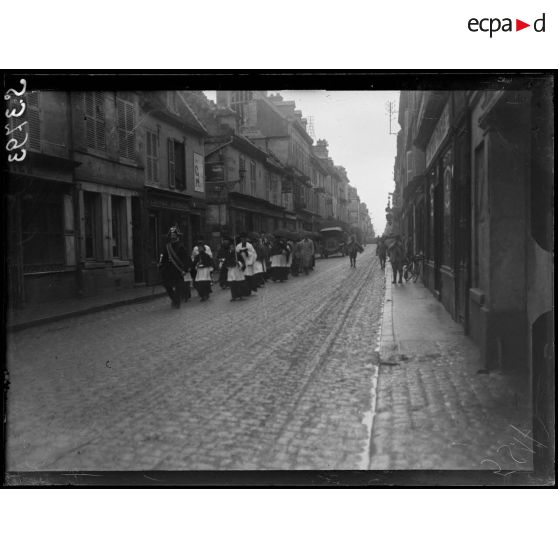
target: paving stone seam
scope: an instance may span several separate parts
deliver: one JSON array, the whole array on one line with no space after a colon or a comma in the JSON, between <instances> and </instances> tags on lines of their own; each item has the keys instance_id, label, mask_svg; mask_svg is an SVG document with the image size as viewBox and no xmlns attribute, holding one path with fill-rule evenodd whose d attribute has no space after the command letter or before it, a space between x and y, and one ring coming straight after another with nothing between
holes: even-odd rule
<instances>
[{"instance_id":1,"label":"paving stone seam","mask_svg":"<svg viewBox=\"0 0 558 558\"><path fill-rule=\"evenodd\" d=\"M338 316L335 327L331 329L328 335L321 343L320 348L313 357L309 372L306 379L295 400L290 406L287 418L274 438L273 447L277 444L291 420L296 409L302 399L308 388L312 379L320 368L326 356L331 349L332 342L337 336L346 323L355 302L361 293L366 284L368 279L373 275L374 269L371 265L361 278L359 287L345 304L342 316ZM268 452L272 452L272 448L269 448Z\"/></svg>"},{"instance_id":2,"label":"paving stone seam","mask_svg":"<svg viewBox=\"0 0 558 558\"><path fill-rule=\"evenodd\" d=\"M374 433L374 421L376 413L380 364L373 364L374 370L371 379L371 406L369 412L369 416L363 419L368 432L367 441L360 460L361 468L369 470L372 462L374 449L373 439ZM387 272L383 274L384 282L384 296L382 300L382 304L380 310L379 328L376 337L376 345L375 350L378 355L378 362L380 359L380 351L382 339L385 307L387 276ZM374 262L378 267L379 260L375 259Z\"/></svg>"}]
</instances>

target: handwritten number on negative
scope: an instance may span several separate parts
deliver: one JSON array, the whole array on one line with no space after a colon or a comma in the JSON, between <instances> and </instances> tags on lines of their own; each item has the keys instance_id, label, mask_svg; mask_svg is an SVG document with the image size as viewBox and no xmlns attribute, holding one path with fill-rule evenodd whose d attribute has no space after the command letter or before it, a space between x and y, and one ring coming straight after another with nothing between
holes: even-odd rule
<instances>
[{"instance_id":1,"label":"handwritten number on negative","mask_svg":"<svg viewBox=\"0 0 558 558\"><path fill-rule=\"evenodd\" d=\"M5 111L5 117L15 119L22 117L27 107L26 103L20 98L25 94L27 85L26 80L22 78L20 82L22 89L18 91L12 88L8 89L4 97L5 101L13 100L15 105L15 101L19 101L19 107L15 106L10 107ZM8 162L22 162L25 158L28 151L22 147L28 142L28 134L25 132L25 139L20 143L15 137L9 138L6 144L6 151L11 152L20 149L20 153L8 153ZM19 130L23 132L23 127L28 123L26 121L10 129L10 124L5 126L6 134L8 136Z\"/></svg>"},{"instance_id":2,"label":"handwritten number on negative","mask_svg":"<svg viewBox=\"0 0 558 558\"><path fill-rule=\"evenodd\" d=\"M5 112L6 117L9 118L18 118L24 114L26 108L26 104L23 100L19 99L17 99L20 103L21 110L20 111L16 113L16 109L14 107L10 108L8 108Z\"/></svg>"},{"instance_id":3,"label":"handwritten number on negative","mask_svg":"<svg viewBox=\"0 0 558 558\"><path fill-rule=\"evenodd\" d=\"M13 96L19 97L23 95L26 91L26 80L22 78L21 80L20 78L20 83L22 84L23 88L19 93L14 89L8 89L5 95L4 96L4 100L8 101ZM11 94L9 93L12 92Z\"/></svg>"}]
</instances>

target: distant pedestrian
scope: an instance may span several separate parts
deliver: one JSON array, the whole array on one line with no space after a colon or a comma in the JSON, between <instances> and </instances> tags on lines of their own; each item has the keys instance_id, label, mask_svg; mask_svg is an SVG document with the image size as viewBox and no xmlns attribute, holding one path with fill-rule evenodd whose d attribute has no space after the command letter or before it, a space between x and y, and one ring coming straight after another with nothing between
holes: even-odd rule
<instances>
[{"instance_id":1,"label":"distant pedestrian","mask_svg":"<svg viewBox=\"0 0 558 558\"><path fill-rule=\"evenodd\" d=\"M194 257L193 266L196 271L196 277L194 285L199 295L202 302L208 300L211 292L211 273L213 270L213 259L206 253L204 244L200 243L198 246L198 254Z\"/></svg>"},{"instance_id":2,"label":"distant pedestrian","mask_svg":"<svg viewBox=\"0 0 558 558\"><path fill-rule=\"evenodd\" d=\"M377 240L377 244L376 253L380 261L381 269L384 271L387 257L387 248L384 237L380 236Z\"/></svg>"},{"instance_id":3,"label":"distant pedestrian","mask_svg":"<svg viewBox=\"0 0 558 558\"><path fill-rule=\"evenodd\" d=\"M168 241L159 259L159 266L163 285L171 301L172 308L180 308L181 300L183 296L184 288L184 277L187 276L191 266L191 262L184 247L180 242L182 235L177 226L173 226L169 229L167 237Z\"/></svg>"},{"instance_id":4,"label":"distant pedestrian","mask_svg":"<svg viewBox=\"0 0 558 558\"><path fill-rule=\"evenodd\" d=\"M262 235L255 240L254 244L254 248L256 252L256 259L254 263L254 273L253 277L258 287L262 287L265 286L265 276L267 268L267 260L269 251L264 241Z\"/></svg>"},{"instance_id":5,"label":"distant pedestrian","mask_svg":"<svg viewBox=\"0 0 558 558\"><path fill-rule=\"evenodd\" d=\"M217 258L219 269L219 283L222 289L228 288L227 279L227 273L228 271L226 265L224 265L226 256L230 249L230 247L233 243L233 238L224 235L221 242L221 246L217 253Z\"/></svg>"},{"instance_id":6,"label":"distant pedestrian","mask_svg":"<svg viewBox=\"0 0 558 558\"><path fill-rule=\"evenodd\" d=\"M204 242L203 238L199 237L198 237L195 242L191 255L191 258L193 262L194 258L198 253L200 244L203 245L206 253L209 257L213 257L213 255L210 247Z\"/></svg>"},{"instance_id":7,"label":"distant pedestrian","mask_svg":"<svg viewBox=\"0 0 558 558\"><path fill-rule=\"evenodd\" d=\"M362 253L364 249L361 244L356 241L356 236L352 235L347 245L347 252L349 256L350 262L350 267L356 267L356 258L358 253Z\"/></svg>"},{"instance_id":8,"label":"distant pedestrian","mask_svg":"<svg viewBox=\"0 0 558 558\"><path fill-rule=\"evenodd\" d=\"M290 249L284 237L278 236L272 246L270 254L271 256L271 277L273 281L278 281L282 282L288 279L289 263Z\"/></svg>"},{"instance_id":9,"label":"distant pedestrian","mask_svg":"<svg viewBox=\"0 0 558 558\"><path fill-rule=\"evenodd\" d=\"M223 264L227 270L227 282L231 292L231 301L242 300L243 296L247 296L248 288L246 284L244 272L245 266L243 256L241 253L237 253L233 242L231 243L224 255L224 260Z\"/></svg>"},{"instance_id":10,"label":"distant pedestrian","mask_svg":"<svg viewBox=\"0 0 558 558\"><path fill-rule=\"evenodd\" d=\"M250 294L257 291L257 284L254 275L254 266L257 256L256 252L251 242L249 242L247 233L240 233L239 238L240 242L237 244L236 249L237 253L242 255L242 258L244 262L244 273L247 286Z\"/></svg>"},{"instance_id":11,"label":"distant pedestrian","mask_svg":"<svg viewBox=\"0 0 558 558\"><path fill-rule=\"evenodd\" d=\"M299 248L301 260L301 267L306 276L309 272L313 268L313 264L315 251L314 243L307 234L299 244Z\"/></svg>"},{"instance_id":12,"label":"distant pedestrian","mask_svg":"<svg viewBox=\"0 0 558 558\"><path fill-rule=\"evenodd\" d=\"M300 275L301 270L302 259L301 254L301 248L299 243L294 241L289 243L289 245L291 248L291 266L290 266L292 277Z\"/></svg>"}]
</instances>

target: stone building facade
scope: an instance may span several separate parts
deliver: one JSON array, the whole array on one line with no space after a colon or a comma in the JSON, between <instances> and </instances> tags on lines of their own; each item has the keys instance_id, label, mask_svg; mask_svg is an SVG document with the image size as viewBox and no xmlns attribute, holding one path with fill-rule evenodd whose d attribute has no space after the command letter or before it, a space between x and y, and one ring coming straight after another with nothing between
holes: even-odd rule
<instances>
[{"instance_id":1,"label":"stone building facade","mask_svg":"<svg viewBox=\"0 0 558 558\"><path fill-rule=\"evenodd\" d=\"M297 233L316 232L327 226L342 226L347 232L364 227L360 218L355 221L349 217L349 179L344 168L334 164L324 139L315 143L308 133L306 120L292 101L285 101L282 96L253 91L218 91L216 105L200 91L30 91L24 97L27 107L26 119L8 118L10 127L22 126L15 136L19 141L29 134L28 155L23 162L8 164L8 267L10 304L17 306L101 294L142 284L153 284L160 281L157 264L169 226L177 224L183 232L186 246L201 236L216 247L222 235L245 231L270 233L283 228Z\"/></svg>"},{"instance_id":2,"label":"stone building facade","mask_svg":"<svg viewBox=\"0 0 558 558\"><path fill-rule=\"evenodd\" d=\"M411 239L414 251L425 254L423 282L478 345L485 367L519 375L532 381L535 415L549 417L551 402L548 394L554 390L552 225L553 219L552 156L553 116L551 85L543 80L527 87L519 82L498 90L402 92L400 98L398 148L395 166L394 214L403 235ZM547 440L548 435L538 430L538 434Z\"/></svg>"}]
</instances>

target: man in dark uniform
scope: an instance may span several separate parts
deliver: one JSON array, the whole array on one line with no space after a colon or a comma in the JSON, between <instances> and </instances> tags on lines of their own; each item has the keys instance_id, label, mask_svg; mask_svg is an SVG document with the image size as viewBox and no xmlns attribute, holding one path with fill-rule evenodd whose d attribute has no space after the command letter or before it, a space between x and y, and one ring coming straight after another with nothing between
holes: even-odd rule
<instances>
[{"instance_id":1,"label":"man in dark uniform","mask_svg":"<svg viewBox=\"0 0 558 558\"><path fill-rule=\"evenodd\" d=\"M167 237L168 241L160 256L159 265L163 285L171 301L172 308L180 308L181 297L184 287L184 278L186 274L190 272L191 261L184 247L180 242L182 234L176 225L169 229Z\"/></svg>"},{"instance_id":2,"label":"man in dark uniform","mask_svg":"<svg viewBox=\"0 0 558 558\"><path fill-rule=\"evenodd\" d=\"M228 252L230 252L230 247L233 243L233 239L228 236L223 236L221 246L217 253L217 258L219 265L219 283L222 289L228 288L227 279L227 275L228 271L227 267L224 263L227 256Z\"/></svg>"}]
</instances>

